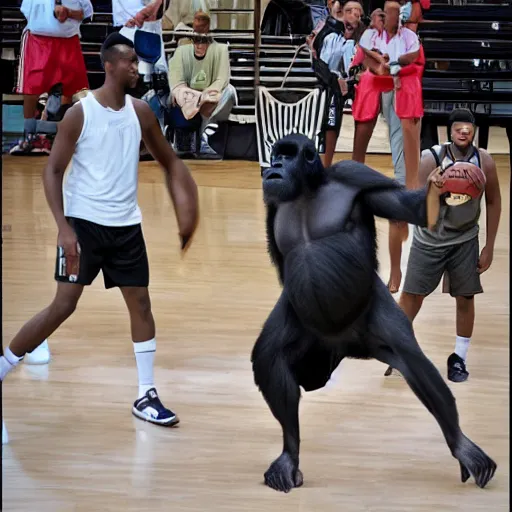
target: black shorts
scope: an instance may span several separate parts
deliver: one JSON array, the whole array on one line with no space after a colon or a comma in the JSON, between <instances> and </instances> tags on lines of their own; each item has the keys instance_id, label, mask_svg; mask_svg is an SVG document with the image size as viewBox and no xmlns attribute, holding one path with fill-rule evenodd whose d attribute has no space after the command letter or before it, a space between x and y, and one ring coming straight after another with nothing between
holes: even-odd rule
<instances>
[{"instance_id":1,"label":"black shorts","mask_svg":"<svg viewBox=\"0 0 512 512\"><path fill-rule=\"evenodd\" d=\"M83 219L68 217L67 220L74 230L81 250L78 277L72 281L59 271L61 258L57 247L57 256L55 272L55 280L62 282L72 282L83 285L91 285L101 270L103 274L105 288L122 287L149 287L149 266L145 242L140 224L130 226L114 227L100 225Z\"/></svg>"}]
</instances>

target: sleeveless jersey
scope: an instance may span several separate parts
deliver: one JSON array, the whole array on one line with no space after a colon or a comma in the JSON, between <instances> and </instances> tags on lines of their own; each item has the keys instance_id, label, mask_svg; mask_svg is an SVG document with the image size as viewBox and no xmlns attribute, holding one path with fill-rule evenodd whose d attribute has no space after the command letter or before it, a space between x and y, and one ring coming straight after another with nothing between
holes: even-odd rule
<instances>
[{"instance_id":1,"label":"sleeveless jersey","mask_svg":"<svg viewBox=\"0 0 512 512\"><path fill-rule=\"evenodd\" d=\"M130 96L126 94L124 107L118 111L104 107L98 102L91 91L80 100L83 111L83 125L71 163L71 167L63 188L65 205L64 210L66 216L75 217L106 226L126 226L139 224L143 218L137 201L138 181L139 151L142 133L139 121Z\"/></svg>"},{"instance_id":2,"label":"sleeveless jersey","mask_svg":"<svg viewBox=\"0 0 512 512\"><path fill-rule=\"evenodd\" d=\"M441 205L439 219L435 231L431 231L426 228L414 226L414 236L420 242L427 245L436 246L445 246L463 243L477 236L479 232L479 221L481 210L481 204L483 193L477 198L472 199L462 205L456 206L450 206L443 202ZM433 146L430 150L434 156L438 167L444 169L458 161L453 154L450 147L452 143L445 143L445 144ZM463 160L471 163L481 168L481 162L479 150L474 146L472 151L469 152L467 157Z\"/></svg>"}]
</instances>

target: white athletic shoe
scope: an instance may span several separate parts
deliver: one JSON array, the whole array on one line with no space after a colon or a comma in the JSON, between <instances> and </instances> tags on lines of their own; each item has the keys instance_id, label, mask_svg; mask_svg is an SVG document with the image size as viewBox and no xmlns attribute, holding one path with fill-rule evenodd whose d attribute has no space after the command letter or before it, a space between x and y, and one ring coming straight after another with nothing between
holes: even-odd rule
<instances>
[{"instance_id":1,"label":"white athletic shoe","mask_svg":"<svg viewBox=\"0 0 512 512\"><path fill-rule=\"evenodd\" d=\"M2 443L3 445L8 444L9 440L8 433L4 421L2 421Z\"/></svg>"},{"instance_id":2,"label":"white athletic shoe","mask_svg":"<svg viewBox=\"0 0 512 512\"><path fill-rule=\"evenodd\" d=\"M50 352L48 342L46 338L34 351L25 354L24 359L24 363L31 365L41 365L48 364L50 360Z\"/></svg>"}]
</instances>

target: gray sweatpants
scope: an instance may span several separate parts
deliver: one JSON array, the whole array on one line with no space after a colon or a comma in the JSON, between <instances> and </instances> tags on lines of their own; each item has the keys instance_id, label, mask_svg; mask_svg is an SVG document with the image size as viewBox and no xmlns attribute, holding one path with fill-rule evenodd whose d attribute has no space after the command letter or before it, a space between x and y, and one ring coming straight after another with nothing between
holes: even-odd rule
<instances>
[{"instance_id":1,"label":"gray sweatpants","mask_svg":"<svg viewBox=\"0 0 512 512\"><path fill-rule=\"evenodd\" d=\"M406 182L406 175L404 155L402 126L400 120L396 115L394 103L395 103L395 92L393 91L381 94L381 101L382 113L388 126L390 147L394 167L395 179L401 184L405 186Z\"/></svg>"}]
</instances>

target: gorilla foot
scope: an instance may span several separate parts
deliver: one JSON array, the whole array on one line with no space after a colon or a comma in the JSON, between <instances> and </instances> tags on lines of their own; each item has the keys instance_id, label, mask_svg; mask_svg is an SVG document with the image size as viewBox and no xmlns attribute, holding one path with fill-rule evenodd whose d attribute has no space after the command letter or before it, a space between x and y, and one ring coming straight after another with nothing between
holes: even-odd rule
<instances>
[{"instance_id":1,"label":"gorilla foot","mask_svg":"<svg viewBox=\"0 0 512 512\"><path fill-rule=\"evenodd\" d=\"M463 483L467 481L471 475L475 478L475 482L480 488L484 488L493 477L498 465L475 444L463 435L461 440L453 453L454 457L459 460L461 472L461 479Z\"/></svg>"},{"instance_id":2,"label":"gorilla foot","mask_svg":"<svg viewBox=\"0 0 512 512\"><path fill-rule=\"evenodd\" d=\"M265 484L275 490L287 493L293 488L302 486L303 482L303 477L302 472L298 469L298 465L294 462L288 453L284 452L281 456L272 463L269 468L264 474Z\"/></svg>"}]
</instances>

